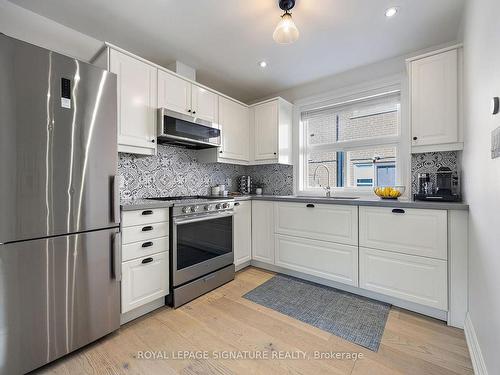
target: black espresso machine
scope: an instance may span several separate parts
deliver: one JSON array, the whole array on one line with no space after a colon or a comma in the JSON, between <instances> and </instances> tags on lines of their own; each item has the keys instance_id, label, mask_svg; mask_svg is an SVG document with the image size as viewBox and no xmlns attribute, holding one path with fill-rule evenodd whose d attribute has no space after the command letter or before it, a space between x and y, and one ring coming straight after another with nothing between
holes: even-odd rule
<instances>
[{"instance_id":1,"label":"black espresso machine","mask_svg":"<svg viewBox=\"0 0 500 375\"><path fill-rule=\"evenodd\" d=\"M435 173L420 173L418 176L418 192L414 196L414 200L425 201L461 202L460 185L460 181L458 171L453 171L447 167L440 167Z\"/></svg>"}]
</instances>

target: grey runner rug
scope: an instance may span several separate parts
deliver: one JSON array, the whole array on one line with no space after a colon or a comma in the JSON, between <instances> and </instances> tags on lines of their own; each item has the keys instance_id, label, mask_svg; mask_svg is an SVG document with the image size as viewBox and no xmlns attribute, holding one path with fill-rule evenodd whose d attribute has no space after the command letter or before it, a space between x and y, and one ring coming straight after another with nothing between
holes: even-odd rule
<instances>
[{"instance_id":1,"label":"grey runner rug","mask_svg":"<svg viewBox=\"0 0 500 375\"><path fill-rule=\"evenodd\" d=\"M244 295L244 298L294 318L374 351L378 351L391 305L326 286L321 285L281 274L278 274L266 282Z\"/></svg>"}]
</instances>

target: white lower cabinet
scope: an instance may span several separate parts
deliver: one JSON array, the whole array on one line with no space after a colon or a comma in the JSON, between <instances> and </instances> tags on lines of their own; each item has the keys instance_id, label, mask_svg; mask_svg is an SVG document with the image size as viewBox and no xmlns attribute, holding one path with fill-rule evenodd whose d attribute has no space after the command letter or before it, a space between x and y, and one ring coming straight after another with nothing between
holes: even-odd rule
<instances>
[{"instance_id":1,"label":"white lower cabinet","mask_svg":"<svg viewBox=\"0 0 500 375\"><path fill-rule=\"evenodd\" d=\"M164 297L169 294L169 211L167 207L158 209L151 209L124 211L121 212L122 224L122 270L121 293L121 318L122 324L136 318L164 305Z\"/></svg>"},{"instance_id":2,"label":"white lower cabinet","mask_svg":"<svg viewBox=\"0 0 500 375\"><path fill-rule=\"evenodd\" d=\"M377 249L447 260L447 210L416 209L381 207L359 207L359 238L360 246Z\"/></svg>"},{"instance_id":3,"label":"white lower cabinet","mask_svg":"<svg viewBox=\"0 0 500 375\"><path fill-rule=\"evenodd\" d=\"M252 259L255 265L275 271L297 273L318 278L318 283L332 281L373 292L373 298L384 295L396 305L443 319L450 305L448 291L448 251L453 259L453 249L448 249L449 223L447 210L358 206L337 204L263 201L252 200ZM371 295L360 290L361 294Z\"/></svg>"},{"instance_id":4,"label":"white lower cabinet","mask_svg":"<svg viewBox=\"0 0 500 375\"><path fill-rule=\"evenodd\" d=\"M359 272L359 286L364 289L442 310L447 310L448 306L447 293L447 261L397 253L360 247Z\"/></svg>"},{"instance_id":5,"label":"white lower cabinet","mask_svg":"<svg viewBox=\"0 0 500 375\"><path fill-rule=\"evenodd\" d=\"M122 313L125 313L143 305L158 299L168 294L169 288L168 270L169 266L168 251L160 253L122 263Z\"/></svg>"},{"instance_id":6,"label":"white lower cabinet","mask_svg":"<svg viewBox=\"0 0 500 375\"><path fill-rule=\"evenodd\" d=\"M252 205L251 201L238 202L235 206L234 221L234 261L236 267L251 260L252 228Z\"/></svg>"},{"instance_id":7,"label":"white lower cabinet","mask_svg":"<svg viewBox=\"0 0 500 375\"><path fill-rule=\"evenodd\" d=\"M273 202L263 201L252 201L252 259L262 262L274 264L275 253L274 244L274 206Z\"/></svg>"},{"instance_id":8,"label":"white lower cabinet","mask_svg":"<svg viewBox=\"0 0 500 375\"><path fill-rule=\"evenodd\" d=\"M278 202L275 206L275 229L276 233L293 236L334 242L351 245L358 245L358 206L323 204Z\"/></svg>"},{"instance_id":9,"label":"white lower cabinet","mask_svg":"<svg viewBox=\"0 0 500 375\"><path fill-rule=\"evenodd\" d=\"M154 238L164 237L169 235L169 222L161 222L159 223L151 223L142 225L127 227L122 228L122 241L124 244L133 242L144 241Z\"/></svg>"},{"instance_id":10,"label":"white lower cabinet","mask_svg":"<svg viewBox=\"0 0 500 375\"><path fill-rule=\"evenodd\" d=\"M122 260L123 262L134 259L147 256L153 254L163 252L169 250L169 237L167 236L165 237L155 238L142 241L124 244L122 246Z\"/></svg>"},{"instance_id":11,"label":"white lower cabinet","mask_svg":"<svg viewBox=\"0 0 500 375\"><path fill-rule=\"evenodd\" d=\"M136 210L126 211L122 212L122 221L121 223L123 227L135 226L140 225L144 225L152 223L167 222L169 221L169 208L161 208L159 209L152 209Z\"/></svg>"},{"instance_id":12,"label":"white lower cabinet","mask_svg":"<svg viewBox=\"0 0 500 375\"><path fill-rule=\"evenodd\" d=\"M282 267L346 284L354 286L358 286L358 247L330 242L320 241L277 234L275 238L275 264Z\"/></svg>"}]
</instances>

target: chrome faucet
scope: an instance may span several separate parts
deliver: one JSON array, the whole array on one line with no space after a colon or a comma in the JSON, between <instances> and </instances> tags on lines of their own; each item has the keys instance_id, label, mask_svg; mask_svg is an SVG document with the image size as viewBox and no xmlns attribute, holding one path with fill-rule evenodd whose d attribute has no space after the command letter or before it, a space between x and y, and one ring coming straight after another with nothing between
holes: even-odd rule
<instances>
[{"instance_id":1,"label":"chrome faucet","mask_svg":"<svg viewBox=\"0 0 500 375\"><path fill-rule=\"evenodd\" d=\"M326 187L322 187L326 190L326 197L331 197L330 177L330 171L328 167L324 164L322 164L317 166L314 172L313 179L314 180L316 180L316 176L317 172L320 167L324 167L326 169L327 173L327 185ZM317 181L320 187L319 178Z\"/></svg>"}]
</instances>

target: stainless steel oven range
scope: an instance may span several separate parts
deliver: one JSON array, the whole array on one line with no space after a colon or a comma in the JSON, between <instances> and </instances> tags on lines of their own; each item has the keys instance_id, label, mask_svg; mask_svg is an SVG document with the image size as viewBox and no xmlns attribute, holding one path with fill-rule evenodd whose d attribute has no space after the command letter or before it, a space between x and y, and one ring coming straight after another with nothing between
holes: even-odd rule
<instances>
[{"instance_id":1,"label":"stainless steel oven range","mask_svg":"<svg viewBox=\"0 0 500 375\"><path fill-rule=\"evenodd\" d=\"M176 197L154 198L158 200L172 201L173 205L170 209L171 224L170 229L170 284L172 289L167 302L175 307L180 306L234 279L233 222L234 207L235 201L231 198L220 197L215 198L195 196L197 197Z\"/></svg>"}]
</instances>

